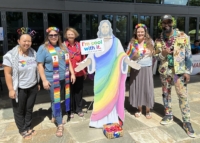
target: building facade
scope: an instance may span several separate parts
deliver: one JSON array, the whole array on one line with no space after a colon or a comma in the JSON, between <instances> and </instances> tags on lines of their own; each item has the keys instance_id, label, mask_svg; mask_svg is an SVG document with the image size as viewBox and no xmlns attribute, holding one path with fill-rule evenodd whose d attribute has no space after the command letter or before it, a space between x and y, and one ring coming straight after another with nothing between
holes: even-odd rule
<instances>
[{"instance_id":1,"label":"building facade","mask_svg":"<svg viewBox=\"0 0 200 143\"><path fill-rule=\"evenodd\" d=\"M174 16L177 22L177 27L181 30L185 31L190 37L191 41L196 39L200 39L198 32L200 28L200 0L129 0L0 0L0 27L3 27L4 33L4 40L0 42L0 62L2 62L2 57L6 52L14 47L17 43L17 29L23 27L29 27L37 32L33 41L32 47L37 50L40 45L44 40L46 27L55 26L59 28L62 34L66 27L70 26L76 28L80 35L79 40L97 38L98 25L101 20L108 19L112 23L113 33L120 39L123 46L126 47L126 44L132 36L133 30L135 25L140 22L146 24L152 38L156 38L160 32L157 25L161 15L166 14L170 14Z\"/></svg>"}]
</instances>

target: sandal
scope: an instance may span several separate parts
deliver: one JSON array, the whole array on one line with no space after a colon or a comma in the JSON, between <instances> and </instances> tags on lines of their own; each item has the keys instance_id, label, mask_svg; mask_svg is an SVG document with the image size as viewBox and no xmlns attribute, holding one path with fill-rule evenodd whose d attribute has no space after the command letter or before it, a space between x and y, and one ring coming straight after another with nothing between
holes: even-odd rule
<instances>
[{"instance_id":1,"label":"sandal","mask_svg":"<svg viewBox=\"0 0 200 143\"><path fill-rule=\"evenodd\" d=\"M79 112L78 115L79 117L83 117L84 115L84 113L83 112Z\"/></svg>"},{"instance_id":2,"label":"sandal","mask_svg":"<svg viewBox=\"0 0 200 143\"><path fill-rule=\"evenodd\" d=\"M136 112L135 115L135 117L139 118L141 116L141 112Z\"/></svg>"},{"instance_id":3,"label":"sandal","mask_svg":"<svg viewBox=\"0 0 200 143\"><path fill-rule=\"evenodd\" d=\"M20 133L23 138L27 140L31 139L32 137L31 133L30 133L26 131Z\"/></svg>"},{"instance_id":4,"label":"sandal","mask_svg":"<svg viewBox=\"0 0 200 143\"><path fill-rule=\"evenodd\" d=\"M151 119L152 117L150 112L148 112L147 114L146 112L146 117L147 119Z\"/></svg>"},{"instance_id":5,"label":"sandal","mask_svg":"<svg viewBox=\"0 0 200 143\"><path fill-rule=\"evenodd\" d=\"M71 113L70 116L70 118L74 118L74 113Z\"/></svg>"},{"instance_id":6,"label":"sandal","mask_svg":"<svg viewBox=\"0 0 200 143\"><path fill-rule=\"evenodd\" d=\"M57 128L56 135L58 137L62 137L63 135L64 128L63 125L59 125Z\"/></svg>"},{"instance_id":7,"label":"sandal","mask_svg":"<svg viewBox=\"0 0 200 143\"><path fill-rule=\"evenodd\" d=\"M29 133L34 136L38 133L34 130L32 129L27 132Z\"/></svg>"}]
</instances>

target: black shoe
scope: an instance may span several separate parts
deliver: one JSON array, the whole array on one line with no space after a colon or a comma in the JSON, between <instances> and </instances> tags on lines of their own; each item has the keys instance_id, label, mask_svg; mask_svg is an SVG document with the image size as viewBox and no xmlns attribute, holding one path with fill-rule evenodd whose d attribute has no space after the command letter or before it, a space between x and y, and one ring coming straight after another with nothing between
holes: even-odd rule
<instances>
[{"instance_id":1,"label":"black shoe","mask_svg":"<svg viewBox=\"0 0 200 143\"><path fill-rule=\"evenodd\" d=\"M161 121L160 124L165 125L171 123L173 120L173 116L171 115L165 115Z\"/></svg>"},{"instance_id":2,"label":"black shoe","mask_svg":"<svg viewBox=\"0 0 200 143\"><path fill-rule=\"evenodd\" d=\"M190 122L184 122L183 125L184 130L185 130L188 135L189 136L193 138L197 137L196 136L196 134L195 134L191 124Z\"/></svg>"}]
</instances>

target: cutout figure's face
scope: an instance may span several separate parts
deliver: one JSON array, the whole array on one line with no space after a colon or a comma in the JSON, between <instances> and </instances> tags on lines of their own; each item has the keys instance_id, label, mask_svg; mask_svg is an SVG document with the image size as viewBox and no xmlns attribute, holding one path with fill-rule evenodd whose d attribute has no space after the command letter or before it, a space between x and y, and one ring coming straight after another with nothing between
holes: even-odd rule
<instances>
[{"instance_id":1,"label":"cutout figure's face","mask_svg":"<svg viewBox=\"0 0 200 143\"><path fill-rule=\"evenodd\" d=\"M136 32L137 36L137 39L140 40L144 40L145 35L145 31L144 28L141 27L137 29L137 34Z\"/></svg>"},{"instance_id":2,"label":"cutout figure's face","mask_svg":"<svg viewBox=\"0 0 200 143\"><path fill-rule=\"evenodd\" d=\"M101 32L103 37L107 37L109 34L109 25L105 22L104 22L101 27Z\"/></svg>"}]
</instances>

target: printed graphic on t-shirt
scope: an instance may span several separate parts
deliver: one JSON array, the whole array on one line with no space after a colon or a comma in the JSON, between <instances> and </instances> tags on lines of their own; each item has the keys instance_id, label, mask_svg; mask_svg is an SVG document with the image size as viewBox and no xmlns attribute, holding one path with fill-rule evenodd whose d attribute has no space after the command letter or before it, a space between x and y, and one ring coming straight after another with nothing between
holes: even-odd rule
<instances>
[{"instance_id":1,"label":"printed graphic on t-shirt","mask_svg":"<svg viewBox=\"0 0 200 143\"><path fill-rule=\"evenodd\" d=\"M19 66L22 67L29 66L29 67L37 63L36 62L34 59L28 59L27 61L23 60L19 60Z\"/></svg>"},{"instance_id":2,"label":"printed graphic on t-shirt","mask_svg":"<svg viewBox=\"0 0 200 143\"><path fill-rule=\"evenodd\" d=\"M24 60L19 60L19 64L21 67L25 67L26 63L26 61Z\"/></svg>"}]
</instances>

